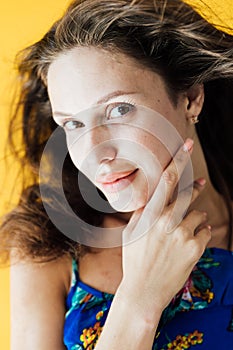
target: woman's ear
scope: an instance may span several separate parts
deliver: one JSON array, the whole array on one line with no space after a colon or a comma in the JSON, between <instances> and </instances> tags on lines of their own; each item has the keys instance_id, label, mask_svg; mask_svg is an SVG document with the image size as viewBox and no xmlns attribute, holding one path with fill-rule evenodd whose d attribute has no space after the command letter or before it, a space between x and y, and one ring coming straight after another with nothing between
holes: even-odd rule
<instances>
[{"instance_id":1,"label":"woman's ear","mask_svg":"<svg viewBox=\"0 0 233 350\"><path fill-rule=\"evenodd\" d=\"M198 117L202 109L204 101L204 85L202 84L196 84L188 89L186 93L186 108L185 112L186 118L191 123L193 123L193 120Z\"/></svg>"}]
</instances>

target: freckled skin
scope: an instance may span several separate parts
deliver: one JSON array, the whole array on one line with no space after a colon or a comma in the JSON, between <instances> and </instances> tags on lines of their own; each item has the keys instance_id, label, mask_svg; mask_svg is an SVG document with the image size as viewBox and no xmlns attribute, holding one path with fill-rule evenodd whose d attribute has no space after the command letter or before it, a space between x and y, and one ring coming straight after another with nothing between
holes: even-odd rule
<instances>
[{"instance_id":1,"label":"freckled skin","mask_svg":"<svg viewBox=\"0 0 233 350\"><path fill-rule=\"evenodd\" d=\"M62 111L69 113L76 114L93 106L99 98L115 90L134 91L132 95L115 97L110 102L130 102L147 107L158 112L173 124L180 134L184 138L187 132L185 122L185 106L182 99L177 108L174 107L166 91L164 83L160 76L140 66L133 60L123 55L113 56L99 50L83 48L76 48L65 54L61 55L51 64L48 74L48 85L53 111ZM113 141L116 149L116 157L108 167L116 169L131 169L139 164L141 170L133 184L133 188L121 191L122 203L129 197L133 197L131 201L124 209L120 207L121 199L115 209L125 211L131 211L145 205L154 191L163 170L170 160L171 156L164 145L155 137L141 128L136 128L118 125L108 127L107 131L102 130L92 134L76 143L76 147L70 147L70 153L74 163L79 169L82 165L86 169L85 174L92 182L101 164L97 156L97 150L101 154L100 145L108 140L108 147L112 148L111 138L118 138L119 142ZM139 114L135 120L135 126L139 122L149 130L153 130L152 120L145 115ZM113 195L104 192L110 203L114 206ZM96 151L93 150L93 157L87 157L89 151L97 145ZM128 140L128 144L123 148L121 140ZM174 150L180 145L175 144ZM107 152L105 147L102 153ZM136 155L135 146L138 147ZM95 174L91 174L94 168ZM89 162L91 166L87 167Z\"/></svg>"},{"instance_id":2,"label":"freckled skin","mask_svg":"<svg viewBox=\"0 0 233 350\"><path fill-rule=\"evenodd\" d=\"M189 209L206 210L211 218L210 223L213 227L227 222L227 212L222 199L211 184L205 159L194 125L190 122L191 116L199 114L202 108L204 99L204 90L202 86L196 86L179 96L178 103L175 108L167 93L163 79L157 74L141 66L134 60L120 53L114 54L98 49L77 47L57 57L50 66L48 72L48 89L52 110L70 114L76 114L93 107L99 99L108 94L118 90L134 93L115 97L105 103L114 103L127 102L147 107L157 112L173 125L183 139L190 137L194 139L194 150L192 154L192 161L194 173L194 178L203 177L207 180L207 185L203 193ZM110 125L95 129L95 132L89 132L69 150L73 162L79 169L81 164L87 177L97 186L102 189L94 180L101 167L109 172L117 170L140 167L140 171L131 186L119 192L119 197L116 202L116 195L103 191L111 205L118 211L129 213L145 205L156 187L163 170L171 160L171 154L166 150L166 146L157 139L141 128L124 127L119 121L118 125ZM133 121L152 129L151 119L143 115ZM218 238L216 246L222 246L226 243L221 243ZM59 118L54 117L55 121L59 123ZM214 230L212 230L213 240L214 241ZM67 132L68 142L70 137ZM174 145L175 150L179 145ZM225 232L221 237L225 237Z\"/></svg>"}]
</instances>

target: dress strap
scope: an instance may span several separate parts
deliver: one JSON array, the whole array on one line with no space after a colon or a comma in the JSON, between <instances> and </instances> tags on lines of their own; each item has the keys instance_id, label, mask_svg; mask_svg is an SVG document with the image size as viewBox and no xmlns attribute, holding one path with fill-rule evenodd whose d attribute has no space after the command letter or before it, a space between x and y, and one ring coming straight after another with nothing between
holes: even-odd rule
<instances>
[{"instance_id":1,"label":"dress strap","mask_svg":"<svg viewBox=\"0 0 233 350\"><path fill-rule=\"evenodd\" d=\"M73 258L72 259L72 273L71 288L75 285L76 285L77 281L79 280L78 265L77 261Z\"/></svg>"}]
</instances>

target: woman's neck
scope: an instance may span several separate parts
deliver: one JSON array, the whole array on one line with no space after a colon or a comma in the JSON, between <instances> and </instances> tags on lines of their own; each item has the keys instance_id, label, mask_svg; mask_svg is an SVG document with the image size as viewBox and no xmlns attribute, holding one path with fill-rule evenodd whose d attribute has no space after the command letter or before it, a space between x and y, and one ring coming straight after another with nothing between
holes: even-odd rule
<instances>
[{"instance_id":1,"label":"woman's neck","mask_svg":"<svg viewBox=\"0 0 233 350\"><path fill-rule=\"evenodd\" d=\"M226 249L228 248L228 244L229 236L228 232L229 220L229 216L228 212L223 196L218 193L212 184L209 174L206 161L197 135L195 132L194 138L194 149L192 155L192 160L194 175L194 180L200 177L204 177L206 179L206 183L205 187L197 199L190 205L189 211L195 209L207 212L208 216L208 223L212 228L212 237L207 247L214 247ZM232 209L233 211L233 202L231 202Z\"/></svg>"}]
</instances>

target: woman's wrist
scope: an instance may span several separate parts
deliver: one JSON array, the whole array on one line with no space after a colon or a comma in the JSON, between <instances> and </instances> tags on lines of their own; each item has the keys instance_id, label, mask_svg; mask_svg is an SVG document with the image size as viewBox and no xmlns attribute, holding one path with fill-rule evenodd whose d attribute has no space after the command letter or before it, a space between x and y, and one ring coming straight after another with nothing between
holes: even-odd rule
<instances>
[{"instance_id":1,"label":"woman's wrist","mask_svg":"<svg viewBox=\"0 0 233 350\"><path fill-rule=\"evenodd\" d=\"M110 348L113 350L117 349L121 349L148 350L152 348L155 335L162 311L160 307L152 311L153 307L148 308L147 304L138 292L131 293L127 284L121 283L115 295L103 330L97 344L96 349L106 350Z\"/></svg>"},{"instance_id":2,"label":"woman's wrist","mask_svg":"<svg viewBox=\"0 0 233 350\"><path fill-rule=\"evenodd\" d=\"M137 314L138 318L144 325L146 327L153 329L157 328L158 323L162 313L165 306L163 308L163 303L160 295L160 299L155 296L155 295L150 297L147 292L146 294L143 289L136 287L132 288L127 281L122 280L115 295L119 300L121 300L125 308L128 309Z\"/></svg>"}]
</instances>

